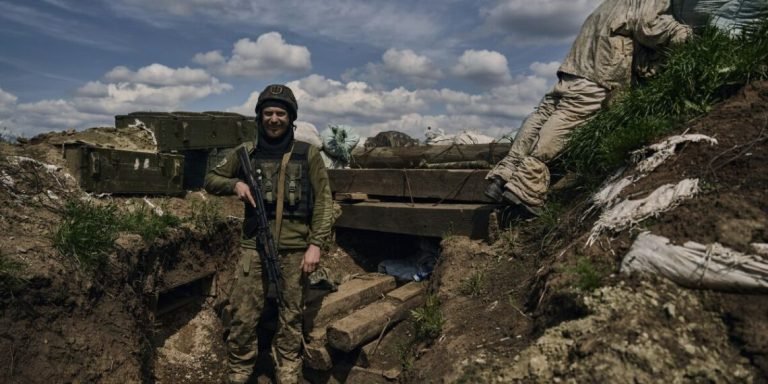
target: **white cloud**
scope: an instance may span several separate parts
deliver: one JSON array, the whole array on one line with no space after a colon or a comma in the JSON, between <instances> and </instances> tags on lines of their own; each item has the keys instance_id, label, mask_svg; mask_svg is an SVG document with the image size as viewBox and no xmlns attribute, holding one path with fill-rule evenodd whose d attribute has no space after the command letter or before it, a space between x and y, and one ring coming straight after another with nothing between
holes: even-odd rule
<instances>
[{"instance_id":1,"label":"white cloud","mask_svg":"<svg viewBox=\"0 0 768 384\"><path fill-rule=\"evenodd\" d=\"M210 51L206 53L198 53L193 57L193 61L199 64L206 66L221 65L225 63L226 59L218 49L214 51Z\"/></svg>"},{"instance_id":2,"label":"white cloud","mask_svg":"<svg viewBox=\"0 0 768 384\"><path fill-rule=\"evenodd\" d=\"M486 50L468 50L463 53L458 62L453 68L453 73L457 76L462 77L485 84L496 84L506 82L511 78L506 57L498 52Z\"/></svg>"},{"instance_id":3,"label":"white cloud","mask_svg":"<svg viewBox=\"0 0 768 384\"><path fill-rule=\"evenodd\" d=\"M15 109L18 98L14 95L5 91L0 88L0 118L2 118L9 113Z\"/></svg>"},{"instance_id":4,"label":"white cloud","mask_svg":"<svg viewBox=\"0 0 768 384\"><path fill-rule=\"evenodd\" d=\"M105 79L112 82L128 82L164 86L189 85L209 83L213 79L205 70L186 67L174 69L161 64L156 63L141 68L135 72L124 66L115 67L104 76Z\"/></svg>"},{"instance_id":5,"label":"white cloud","mask_svg":"<svg viewBox=\"0 0 768 384\"><path fill-rule=\"evenodd\" d=\"M537 62L532 63L529 67L534 75L547 78L554 78L561 64L560 62L552 61L547 63Z\"/></svg>"},{"instance_id":6,"label":"white cloud","mask_svg":"<svg viewBox=\"0 0 768 384\"><path fill-rule=\"evenodd\" d=\"M79 110L93 113L98 113L107 115L125 113L140 110L168 110L179 109L185 102L200 99L213 94L219 94L231 90L232 86L218 81L215 77L210 83L198 85L187 85L165 86L160 87L138 83L112 83L108 84L98 83L90 87L104 89L105 94L81 94L71 101Z\"/></svg>"},{"instance_id":7,"label":"white cloud","mask_svg":"<svg viewBox=\"0 0 768 384\"><path fill-rule=\"evenodd\" d=\"M420 55L409 49L401 50L390 48L383 54L382 59L383 64L386 69L395 73L409 77L426 78L436 79L442 76L441 71L435 67L433 63L428 57Z\"/></svg>"},{"instance_id":8,"label":"white cloud","mask_svg":"<svg viewBox=\"0 0 768 384\"><path fill-rule=\"evenodd\" d=\"M43 100L36 102L18 104L12 114L4 121L3 125L7 125L13 134L28 137L44 132L68 129L79 129L96 126L106 126L113 125L114 117L83 112L78 110L71 102L61 99L54 100Z\"/></svg>"},{"instance_id":9,"label":"white cloud","mask_svg":"<svg viewBox=\"0 0 768 384\"><path fill-rule=\"evenodd\" d=\"M602 0L540 0L533 4L529 1L521 0L499 0L495 6L481 9L481 16L485 18L490 27L502 33L511 34L507 39L518 44L538 42L567 42L573 39L582 24L591 11L600 4Z\"/></svg>"},{"instance_id":10,"label":"white cloud","mask_svg":"<svg viewBox=\"0 0 768 384\"><path fill-rule=\"evenodd\" d=\"M364 137L370 137L383 130L399 130L421 140L426 126L444 129L448 133L456 133L466 129L497 137L514 132L522 119L531 113L541 97L552 86L552 79L531 74L510 79L504 84L490 88L483 93L475 94L444 88L440 89L427 88L411 90L401 87L386 89L372 87L367 83L359 81L339 81L315 74L287 83L297 97L299 108L299 119L321 128L331 124L345 124L354 128ZM258 97L258 92L253 92L242 105L229 109L233 112L251 113Z\"/></svg>"},{"instance_id":11,"label":"white cloud","mask_svg":"<svg viewBox=\"0 0 768 384\"><path fill-rule=\"evenodd\" d=\"M260 35L255 42L247 38L241 39L234 44L231 56L228 60L218 51L213 51L196 54L193 59L195 62L206 65L212 70L223 75L230 76L257 77L272 76L282 73L302 73L312 68L310 51L306 47L302 46L287 44L279 32L270 32Z\"/></svg>"},{"instance_id":12,"label":"white cloud","mask_svg":"<svg viewBox=\"0 0 768 384\"><path fill-rule=\"evenodd\" d=\"M113 125L115 115L144 110L159 111L168 111L181 109L188 102L229 91L233 88L230 84L223 83L203 70L185 67L175 69L159 64L153 64L134 71L124 66L116 67L104 75L104 81L89 81L76 90L74 98L69 99L41 100L36 102L16 104L16 97L0 89L0 117L4 124L8 124L14 131L29 135L47 131L73 128L80 129L98 125Z\"/></svg>"},{"instance_id":13,"label":"white cloud","mask_svg":"<svg viewBox=\"0 0 768 384\"><path fill-rule=\"evenodd\" d=\"M382 55L380 63L368 63L364 67L349 69L342 74L341 78L346 82L358 81L365 82L376 88L384 88L396 85L413 85L421 87L435 85L443 76L443 71L435 65L431 59L424 55L420 55L409 49L401 50L390 48Z\"/></svg>"}]
</instances>

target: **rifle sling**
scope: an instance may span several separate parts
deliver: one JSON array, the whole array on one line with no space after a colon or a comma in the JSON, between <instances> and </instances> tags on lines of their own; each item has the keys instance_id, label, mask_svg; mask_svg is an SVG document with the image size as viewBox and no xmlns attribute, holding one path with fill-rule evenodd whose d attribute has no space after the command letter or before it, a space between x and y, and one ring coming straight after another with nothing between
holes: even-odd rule
<instances>
[{"instance_id":1,"label":"rifle sling","mask_svg":"<svg viewBox=\"0 0 768 384\"><path fill-rule=\"evenodd\" d=\"M279 248L280 235L283 216L283 211L285 182L287 163L289 162L294 146L292 143L290 150L283 155L280 167L276 192L277 194L277 198L275 230L274 237L276 245Z\"/></svg>"}]
</instances>

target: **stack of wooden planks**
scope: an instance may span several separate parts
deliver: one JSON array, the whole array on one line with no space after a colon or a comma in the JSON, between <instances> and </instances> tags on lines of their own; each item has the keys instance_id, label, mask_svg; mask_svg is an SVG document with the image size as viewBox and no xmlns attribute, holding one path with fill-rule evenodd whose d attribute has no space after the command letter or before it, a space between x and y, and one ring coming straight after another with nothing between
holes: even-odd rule
<instances>
[{"instance_id":1,"label":"stack of wooden planks","mask_svg":"<svg viewBox=\"0 0 768 384\"><path fill-rule=\"evenodd\" d=\"M352 352L358 352L360 356L355 375L367 375L371 369L373 357L380 341L387 331L407 317L412 309L422 306L425 301L425 286L421 283L413 282L397 287L394 277L386 275L372 273L356 277L340 286L338 291L329 294L312 308L308 308L305 315L305 332L307 336L307 344L304 350L304 362L307 367L320 371L327 371L333 369L335 357ZM395 366L388 369L373 372L380 376L386 371L386 375L396 378L400 371Z\"/></svg>"}]
</instances>

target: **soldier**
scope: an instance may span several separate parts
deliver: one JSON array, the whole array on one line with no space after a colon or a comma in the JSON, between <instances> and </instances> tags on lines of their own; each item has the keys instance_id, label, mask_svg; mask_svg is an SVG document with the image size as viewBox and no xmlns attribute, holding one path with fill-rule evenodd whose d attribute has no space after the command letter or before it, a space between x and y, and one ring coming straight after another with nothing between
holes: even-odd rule
<instances>
[{"instance_id":1,"label":"soldier","mask_svg":"<svg viewBox=\"0 0 768 384\"><path fill-rule=\"evenodd\" d=\"M294 123L297 117L297 102L291 90L283 85L269 85L260 93L255 109L257 121L257 135L254 141L242 144L248 150L253 168L261 175L264 204L278 249L282 294L279 310L278 326L272 348L279 383L296 383L302 380L301 352L303 336L302 331L303 287L307 275L316 269L320 260L321 250L330 237L333 209L328 175L317 147L294 140ZM266 303L269 284L255 239L244 234L241 241L241 259L236 270L225 318L229 332L226 339L230 383L245 383L251 376L258 352L257 323ZM244 178L235 150L206 175L205 187L208 192L219 195L234 194L244 202L246 223L254 214L255 201ZM282 207L276 207L280 193L284 195Z\"/></svg>"},{"instance_id":2,"label":"soldier","mask_svg":"<svg viewBox=\"0 0 768 384\"><path fill-rule=\"evenodd\" d=\"M552 91L546 94L535 111L523 123L508 154L485 178L490 181L485 194L498 202L521 204L535 214L540 213L540 207L544 204L549 187L550 175L547 163L556 158L563 150L571 133L599 110L610 93L629 86L633 76L633 67L640 72L651 72L645 66L654 52L666 46L683 42L688 39L692 32L690 27L679 22L670 14L670 0L612 0L603 2L585 21L569 53L557 71L558 81Z\"/></svg>"}]
</instances>

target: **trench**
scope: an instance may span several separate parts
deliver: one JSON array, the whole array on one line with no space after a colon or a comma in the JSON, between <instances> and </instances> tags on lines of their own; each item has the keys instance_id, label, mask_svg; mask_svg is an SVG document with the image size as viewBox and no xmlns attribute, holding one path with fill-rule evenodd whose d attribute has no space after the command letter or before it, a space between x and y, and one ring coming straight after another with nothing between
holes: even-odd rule
<instances>
[{"instance_id":1,"label":"trench","mask_svg":"<svg viewBox=\"0 0 768 384\"><path fill-rule=\"evenodd\" d=\"M216 254L213 245L205 241L191 242L187 239L178 239L186 243L148 250L149 253L166 252L176 248L176 255L165 255L165 262L154 262L161 269L156 291L145 298L148 311L147 338L151 350L144 363L145 383L226 383L226 350L224 340L225 330L218 315L217 306L231 284L232 268L237 256L237 247L224 247L224 254ZM362 230L337 228L335 235L335 243L330 252L339 255L332 262L330 273L337 281L354 274L377 271L380 263L386 260L405 265L413 265L424 258L425 243L435 255L440 239ZM260 373L252 382L269 382L274 379L269 347L277 324L277 309L269 304L259 324L259 343L260 351L255 371ZM311 382L343 382L358 358L358 351L334 354L334 367L330 370L321 371L304 368L305 377ZM209 239L236 239L239 234L238 226L221 226ZM328 291L310 289L306 294L308 313ZM183 269L207 264L193 273L182 273ZM167 276L180 282L168 284ZM146 259L158 258L156 253Z\"/></svg>"}]
</instances>

